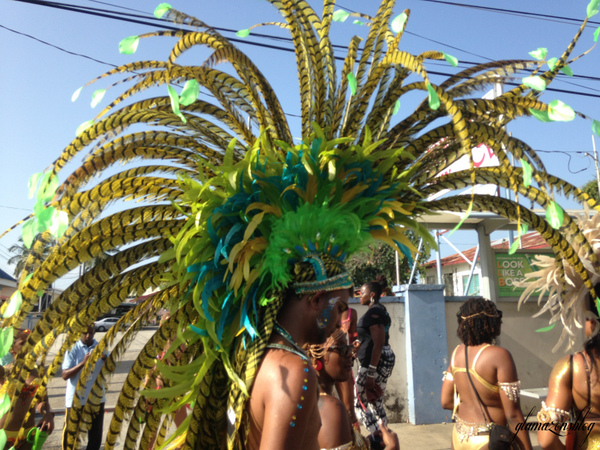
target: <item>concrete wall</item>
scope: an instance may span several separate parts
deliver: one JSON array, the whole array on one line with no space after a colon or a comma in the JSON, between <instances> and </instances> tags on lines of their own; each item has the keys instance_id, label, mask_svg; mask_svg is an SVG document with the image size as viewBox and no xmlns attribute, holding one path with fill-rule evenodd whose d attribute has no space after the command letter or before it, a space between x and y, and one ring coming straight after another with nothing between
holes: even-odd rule
<instances>
[{"instance_id":1,"label":"concrete wall","mask_svg":"<svg viewBox=\"0 0 600 450\"><path fill-rule=\"evenodd\" d=\"M503 312L502 332L498 344L510 351L515 361L523 389L546 387L551 369L558 359L565 355L564 346L553 353L552 350L558 341L562 328L559 324L550 332L538 333L534 330L548 326L548 315L536 318L531 317L540 310L534 300L524 304L519 311L515 300L507 300L498 302L498 306ZM408 422L408 399L405 328L405 311L403 298L386 297L381 299L391 316L390 343L396 355L396 365L389 381L384 399L391 423ZM456 335L457 325L456 313L465 298L446 298L446 317L448 361L455 347L460 343ZM525 413L533 407L539 408L540 401L521 396L521 405ZM353 300L351 306L356 309L359 319L367 309ZM446 411L447 417L450 422L451 412ZM439 373L440 385L443 373ZM435 338L434 329L431 338ZM438 403L435 407L442 408Z\"/></svg>"}]
</instances>

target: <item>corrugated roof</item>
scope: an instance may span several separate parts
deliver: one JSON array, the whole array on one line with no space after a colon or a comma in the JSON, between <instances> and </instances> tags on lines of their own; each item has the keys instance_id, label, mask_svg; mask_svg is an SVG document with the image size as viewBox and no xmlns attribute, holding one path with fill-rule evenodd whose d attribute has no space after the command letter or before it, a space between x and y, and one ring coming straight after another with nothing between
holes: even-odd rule
<instances>
[{"instance_id":1,"label":"corrugated roof","mask_svg":"<svg viewBox=\"0 0 600 450\"><path fill-rule=\"evenodd\" d=\"M535 232L531 232L522 236L521 239L522 244L521 249L535 250L540 249L549 250L550 247L539 233ZM466 263L465 259L459 254L457 253L441 259L441 266L447 266L455 264ZM503 240L493 242L491 247L495 250L509 249L509 244L508 239L501 239ZM476 247L473 247L462 252L465 257L472 261L475 255ZM438 262L434 259L427 262L423 265L426 268L435 268Z\"/></svg>"},{"instance_id":2,"label":"corrugated roof","mask_svg":"<svg viewBox=\"0 0 600 450\"><path fill-rule=\"evenodd\" d=\"M0 279L5 279L11 281L16 282L17 280L1 269L0 270Z\"/></svg>"}]
</instances>

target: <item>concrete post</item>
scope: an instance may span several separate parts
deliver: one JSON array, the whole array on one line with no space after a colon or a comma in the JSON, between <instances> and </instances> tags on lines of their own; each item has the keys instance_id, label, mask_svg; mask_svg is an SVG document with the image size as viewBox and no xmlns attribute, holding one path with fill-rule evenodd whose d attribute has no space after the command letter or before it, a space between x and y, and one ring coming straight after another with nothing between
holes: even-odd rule
<instances>
[{"instance_id":1,"label":"concrete post","mask_svg":"<svg viewBox=\"0 0 600 450\"><path fill-rule=\"evenodd\" d=\"M477 228L478 240L480 251L481 280L480 284L481 296L494 302L497 303L497 294L498 290L497 283L497 277L494 258L494 254L491 245L490 234L486 232L484 225L478 225Z\"/></svg>"},{"instance_id":2,"label":"concrete post","mask_svg":"<svg viewBox=\"0 0 600 450\"><path fill-rule=\"evenodd\" d=\"M414 284L406 286L405 318L408 402L410 423L417 425L445 422L447 413L440 406L442 372L447 369L448 363L445 303L443 292L444 285L419 285Z\"/></svg>"}]
</instances>

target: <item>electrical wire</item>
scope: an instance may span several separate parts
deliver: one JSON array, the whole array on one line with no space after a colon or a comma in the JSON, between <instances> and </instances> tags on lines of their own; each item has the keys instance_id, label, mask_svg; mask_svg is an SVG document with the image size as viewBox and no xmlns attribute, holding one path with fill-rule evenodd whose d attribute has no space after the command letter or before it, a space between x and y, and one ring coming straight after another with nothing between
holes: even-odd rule
<instances>
[{"instance_id":1,"label":"electrical wire","mask_svg":"<svg viewBox=\"0 0 600 450\"><path fill-rule=\"evenodd\" d=\"M511 15L521 16L535 19L561 23L571 24L575 25L581 23L581 19L538 13L529 12L482 6L478 5L472 5L441 0L420 0L424 2L431 3L446 4L446 5L486 11ZM594 25L600 25L600 22L588 20L588 23Z\"/></svg>"},{"instance_id":2,"label":"electrical wire","mask_svg":"<svg viewBox=\"0 0 600 450\"><path fill-rule=\"evenodd\" d=\"M91 2L136 12L140 14L126 13L119 13L108 10L41 0L14 0L20 2L59 9L106 18L145 25L157 26L156 22L162 22L160 27L180 31L180 27L174 27L164 19L157 19L141 11L106 2L95 0L87 0ZM559 17L545 14L518 11L505 9L462 4L441 0L420 0L431 3L437 3L460 7L485 10L491 12L525 16L541 20L550 20L561 19L572 22L580 22L580 19ZM117 65L91 57L87 55L70 51L25 33L0 25L0 27L17 34L22 35L71 55L85 58L115 68ZM289 48L261 43L243 39L229 38L230 41L246 45L256 46L281 51L294 52L294 48ZM491 59L469 51L407 31L404 32L426 40L487 60ZM548 91L594 98L600 98L600 94L587 93L555 88L547 88ZM290 43L294 42L290 38L258 33L252 33L253 37L275 40ZM540 152L557 153L563 153L569 157L569 164L568 168L571 173L579 173L580 171L573 172L570 168L571 157L568 153L588 153L583 152L549 151L539 150ZM591 81L600 81L599 77L584 75L576 75L573 77ZM600 90L587 86L575 84L563 79L561 81L572 84L580 88L600 92ZM215 30L234 34L236 30L214 26ZM453 75L449 73L429 70L428 73L447 77ZM335 49L347 50L348 46L332 45ZM462 61L461 64L475 65L480 63L469 61ZM521 86L516 82L506 82L505 84L511 86ZM1 208L22 209L17 208L0 205ZM285 114L292 117L301 117L294 114ZM345 58L336 56L337 61ZM357 12L350 9L344 8L351 12Z\"/></svg>"},{"instance_id":3,"label":"electrical wire","mask_svg":"<svg viewBox=\"0 0 600 450\"><path fill-rule=\"evenodd\" d=\"M118 67L117 65L91 57L87 55L70 51L59 46L0 24L0 28L32 39L38 42L74 56L82 57L113 68ZM561 89L550 87L546 91L582 96L592 98L600 98L600 94L595 94ZM249 45L253 45L288 52L295 52L292 49L249 41L231 38L230 40ZM30 3L53 7L49 2L45 2L38 0L14 0L21 2ZM574 78L580 77L590 81L600 81L600 77L594 77L586 75L575 75ZM432 75L438 75L447 77L453 75L447 72L435 71L429 70L428 73ZM579 85L569 82L565 79L559 80L574 85L583 89L587 89L600 92L600 89ZM521 84L514 82L506 82L505 84L511 86L518 86ZM463 61L464 64L479 64L475 62ZM338 60L345 60L340 56L334 56ZM81 12L76 8L67 8L74 11ZM273 38L275 36L263 35L262 37ZM291 42L289 38L280 38L285 40L287 39ZM296 115L290 115L294 117L300 117ZM234 30L226 30L232 32ZM106 18L106 15L101 16ZM174 27L169 28L176 29Z\"/></svg>"},{"instance_id":4,"label":"electrical wire","mask_svg":"<svg viewBox=\"0 0 600 450\"><path fill-rule=\"evenodd\" d=\"M567 157L568 160L567 167L568 172L572 174L577 174L589 170L591 166L591 163L588 158L594 158L586 151L577 151L555 150L543 150L535 149L536 153L547 153L555 155L561 154ZM576 170L572 170L572 164L574 164L574 157L579 155L585 157L585 161L587 162L587 166L582 169Z\"/></svg>"},{"instance_id":5,"label":"electrical wire","mask_svg":"<svg viewBox=\"0 0 600 450\"><path fill-rule=\"evenodd\" d=\"M31 212L31 209L22 208L9 206L5 205L0 205L0 208L10 209L19 210L30 212Z\"/></svg>"}]
</instances>

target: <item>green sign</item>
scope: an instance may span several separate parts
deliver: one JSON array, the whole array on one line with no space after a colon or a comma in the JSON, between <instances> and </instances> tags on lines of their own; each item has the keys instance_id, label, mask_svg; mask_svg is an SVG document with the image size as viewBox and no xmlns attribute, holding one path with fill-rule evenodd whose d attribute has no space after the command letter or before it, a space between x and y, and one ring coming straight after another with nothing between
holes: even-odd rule
<instances>
[{"instance_id":1,"label":"green sign","mask_svg":"<svg viewBox=\"0 0 600 450\"><path fill-rule=\"evenodd\" d=\"M524 279L526 274L537 270L534 258L537 254L533 253L518 253L511 255L504 253L495 253L496 269L498 284L498 297L518 297L524 292L525 288L517 287L515 285Z\"/></svg>"}]
</instances>

